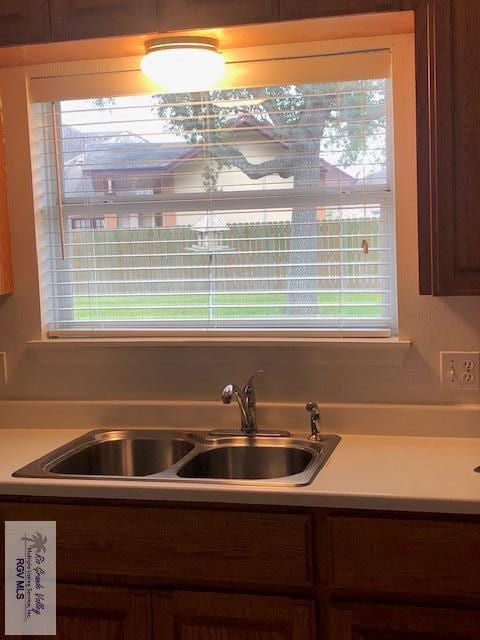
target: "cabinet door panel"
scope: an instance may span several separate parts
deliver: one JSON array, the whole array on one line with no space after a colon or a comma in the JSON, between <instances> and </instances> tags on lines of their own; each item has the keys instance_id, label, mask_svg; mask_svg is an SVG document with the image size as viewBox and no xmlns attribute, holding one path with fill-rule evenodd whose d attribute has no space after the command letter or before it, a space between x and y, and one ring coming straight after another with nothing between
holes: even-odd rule
<instances>
[{"instance_id":1,"label":"cabinet door panel","mask_svg":"<svg viewBox=\"0 0 480 640\"><path fill-rule=\"evenodd\" d=\"M300 2L297 0L280 0L280 19L296 19L327 16L389 11L394 11L408 8L404 0L304 0Z\"/></svg>"},{"instance_id":2,"label":"cabinet door panel","mask_svg":"<svg viewBox=\"0 0 480 640\"><path fill-rule=\"evenodd\" d=\"M158 593L154 594L154 637L166 640L313 640L315 636L315 623L313 602L278 597L188 592Z\"/></svg>"},{"instance_id":3,"label":"cabinet door panel","mask_svg":"<svg viewBox=\"0 0 480 640\"><path fill-rule=\"evenodd\" d=\"M242 24L278 20L278 5L277 0L177 0L173 3L166 0L158 0L157 11L158 20L157 25L157 31L163 31L177 29Z\"/></svg>"},{"instance_id":4,"label":"cabinet door panel","mask_svg":"<svg viewBox=\"0 0 480 640\"><path fill-rule=\"evenodd\" d=\"M55 640L151 640L152 636L151 592L145 590L122 588L70 585L57 583L57 608ZM7 636L12 639L28 640L35 636ZM1 601L0 605L3 614L4 593L2 584L0 591Z\"/></svg>"},{"instance_id":5,"label":"cabinet door panel","mask_svg":"<svg viewBox=\"0 0 480 640\"><path fill-rule=\"evenodd\" d=\"M80 39L84 38L147 32L155 31L155 0L83 0L51 0L52 26L54 39L59 40Z\"/></svg>"},{"instance_id":6,"label":"cabinet door panel","mask_svg":"<svg viewBox=\"0 0 480 640\"><path fill-rule=\"evenodd\" d=\"M354 604L340 604L332 606L329 613L330 629L329 640L480 640L480 613L472 611L460 611L444 609L432 609L412 607Z\"/></svg>"},{"instance_id":7,"label":"cabinet door panel","mask_svg":"<svg viewBox=\"0 0 480 640\"><path fill-rule=\"evenodd\" d=\"M420 293L439 295L480 295L480 217L477 210L480 197L479 165L480 131L478 125L478 106L480 99L480 50L478 46L478 35L480 31L480 2L469 0L422 0L417 10L416 24L417 34L417 105L420 263Z\"/></svg>"},{"instance_id":8,"label":"cabinet door panel","mask_svg":"<svg viewBox=\"0 0 480 640\"><path fill-rule=\"evenodd\" d=\"M48 0L3 0L0 3L0 45L9 44L44 42L50 40L50 24Z\"/></svg>"},{"instance_id":9,"label":"cabinet door panel","mask_svg":"<svg viewBox=\"0 0 480 640\"><path fill-rule=\"evenodd\" d=\"M332 544L331 579L332 588L340 592L408 594L476 597L480 591L480 527L478 523L413 520L390 518L333 517L328 519Z\"/></svg>"},{"instance_id":10,"label":"cabinet door panel","mask_svg":"<svg viewBox=\"0 0 480 640\"><path fill-rule=\"evenodd\" d=\"M151 640L151 595L146 591L137 591L133 589L124 589L66 585L58 584L57 589L57 640L133 640Z\"/></svg>"}]
</instances>

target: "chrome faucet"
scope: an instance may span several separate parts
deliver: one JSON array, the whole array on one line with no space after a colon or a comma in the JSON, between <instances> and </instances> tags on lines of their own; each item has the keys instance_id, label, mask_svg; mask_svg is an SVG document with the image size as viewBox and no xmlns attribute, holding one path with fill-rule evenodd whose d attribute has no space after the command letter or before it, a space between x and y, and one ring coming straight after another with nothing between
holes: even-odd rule
<instances>
[{"instance_id":1,"label":"chrome faucet","mask_svg":"<svg viewBox=\"0 0 480 640\"><path fill-rule=\"evenodd\" d=\"M320 415L320 411L317 403L313 402L309 402L305 405L305 409L310 413L310 422L311 434L309 437L309 441L321 441L320 427L320 423L321 419Z\"/></svg>"},{"instance_id":2,"label":"chrome faucet","mask_svg":"<svg viewBox=\"0 0 480 640\"><path fill-rule=\"evenodd\" d=\"M250 377L243 389L232 383L226 385L223 390L221 396L223 404L230 404L234 398L237 402L240 410L241 418L241 431L244 435L253 436L257 434L258 430L256 408L256 397L255 393L254 380L256 376L261 374L264 370L259 370Z\"/></svg>"}]
</instances>

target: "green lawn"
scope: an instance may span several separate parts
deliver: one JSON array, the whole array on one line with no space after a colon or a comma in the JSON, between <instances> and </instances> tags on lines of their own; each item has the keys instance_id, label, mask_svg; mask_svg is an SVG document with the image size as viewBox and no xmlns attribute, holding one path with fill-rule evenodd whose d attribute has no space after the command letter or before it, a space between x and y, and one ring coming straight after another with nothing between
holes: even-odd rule
<instances>
[{"instance_id":1,"label":"green lawn","mask_svg":"<svg viewBox=\"0 0 480 640\"><path fill-rule=\"evenodd\" d=\"M75 309L74 318L79 321L100 320L174 319L181 318L208 319L208 294L196 295L179 294L164 296L160 295L148 296L143 295L76 298L74 304ZM288 298L287 294L252 294L247 295L215 294L214 299L216 304L239 304L250 305L246 308L224 308L216 309L215 318L258 317L271 317L284 318L289 317L284 306ZM327 317L342 315L346 318L354 316L368 318L381 316L381 293L350 293L342 294L325 292L317 295L318 305L333 305L320 308L320 316ZM267 307L260 307L261 304L270 304L275 306ZM180 306L193 308L176 309ZM200 304L202 308L195 308ZM368 305L360 307L355 305Z\"/></svg>"}]
</instances>

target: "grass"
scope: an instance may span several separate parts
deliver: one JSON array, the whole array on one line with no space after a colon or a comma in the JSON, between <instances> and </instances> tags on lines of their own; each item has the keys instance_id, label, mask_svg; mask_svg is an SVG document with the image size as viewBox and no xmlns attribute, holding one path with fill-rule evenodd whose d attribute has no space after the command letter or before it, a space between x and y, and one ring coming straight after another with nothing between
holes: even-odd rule
<instances>
[{"instance_id":1,"label":"grass","mask_svg":"<svg viewBox=\"0 0 480 640\"><path fill-rule=\"evenodd\" d=\"M79 321L102 320L119 320L192 319L208 319L208 294L195 295L179 294L164 296L160 295L148 296L140 295L76 298L74 302L74 319ZM246 308L216 308L215 318L230 318L243 317L252 318L267 317L286 318L291 317L285 305L289 299L287 294L252 294L245 295L214 294L215 304L231 305L236 304L250 305ZM319 316L327 318L332 316L373 318L381 315L381 293L338 293L324 292L317 295L318 305L333 305L319 308ZM275 305L270 307L258 307L262 304ZM191 308L176 309L181 306ZM361 307L355 305L367 305Z\"/></svg>"}]
</instances>

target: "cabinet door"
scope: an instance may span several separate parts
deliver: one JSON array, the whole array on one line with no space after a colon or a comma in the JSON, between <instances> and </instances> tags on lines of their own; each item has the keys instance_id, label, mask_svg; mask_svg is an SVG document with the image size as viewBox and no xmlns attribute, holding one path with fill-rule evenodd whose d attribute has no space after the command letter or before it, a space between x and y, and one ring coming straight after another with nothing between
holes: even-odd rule
<instances>
[{"instance_id":1,"label":"cabinet door","mask_svg":"<svg viewBox=\"0 0 480 640\"><path fill-rule=\"evenodd\" d=\"M3 0L0 3L0 45L11 44L44 42L50 40L50 24L48 0Z\"/></svg>"},{"instance_id":2,"label":"cabinet door","mask_svg":"<svg viewBox=\"0 0 480 640\"><path fill-rule=\"evenodd\" d=\"M330 640L480 640L480 613L476 612L408 607L355 604L333 605L330 611Z\"/></svg>"},{"instance_id":3,"label":"cabinet door","mask_svg":"<svg viewBox=\"0 0 480 640\"><path fill-rule=\"evenodd\" d=\"M155 0L50 0L53 34L55 40L65 40L135 33L151 32L155 31Z\"/></svg>"},{"instance_id":4,"label":"cabinet door","mask_svg":"<svg viewBox=\"0 0 480 640\"><path fill-rule=\"evenodd\" d=\"M160 32L175 29L231 25L271 21L278 19L278 0L177 0L173 3L169 0L157 0L157 30Z\"/></svg>"},{"instance_id":5,"label":"cabinet door","mask_svg":"<svg viewBox=\"0 0 480 640\"><path fill-rule=\"evenodd\" d=\"M280 19L296 19L339 15L343 15L374 12L393 11L409 8L404 0L305 0L301 1L297 0L280 0Z\"/></svg>"},{"instance_id":6,"label":"cabinet door","mask_svg":"<svg viewBox=\"0 0 480 640\"><path fill-rule=\"evenodd\" d=\"M57 591L57 640L151 640L151 597L149 592L132 589L127 589L108 587L97 587L66 585L58 584Z\"/></svg>"},{"instance_id":7,"label":"cabinet door","mask_svg":"<svg viewBox=\"0 0 480 640\"><path fill-rule=\"evenodd\" d=\"M230 640L313 640L315 636L314 608L312 602L279 597L189 592L176 592L166 593L156 592L154 596L154 639L165 640L217 640L224 637Z\"/></svg>"},{"instance_id":8,"label":"cabinet door","mask_svg":"<svg viewBox=\"0 0 480 640\"><path fill-rule=\"evenodd\" d=\"M480 94L480 50L478 43L480 28L480 2L476 0L422 0L416 10L417 106L420 260L420 290L423 294L446 295L480 295L480 217L478 213L480 198L480 181L478 177L480 166L480 128L477 124Z\"/></svg>"}]
</instances>

